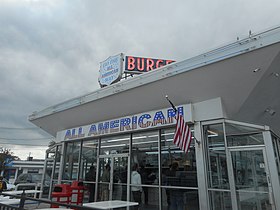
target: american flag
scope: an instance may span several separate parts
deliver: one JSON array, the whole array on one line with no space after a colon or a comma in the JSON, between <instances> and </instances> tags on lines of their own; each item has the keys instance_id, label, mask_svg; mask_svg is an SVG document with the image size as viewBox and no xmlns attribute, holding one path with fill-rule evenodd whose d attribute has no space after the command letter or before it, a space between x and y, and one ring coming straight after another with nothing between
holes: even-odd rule
<instances>
[{"instance_id":1,"label":"american flag","mask_svg":"<svg viewBox=\"0 0 280 210\"><path fill-rule=\"evenodd\" d=\"M179 147L182 150L187 153L189 149L191 141L191 131L187 124L184 120L183 116L178 114L177 113L177 117L176 130L175 131L173 143Z\"/></svg>"}]
</instances>

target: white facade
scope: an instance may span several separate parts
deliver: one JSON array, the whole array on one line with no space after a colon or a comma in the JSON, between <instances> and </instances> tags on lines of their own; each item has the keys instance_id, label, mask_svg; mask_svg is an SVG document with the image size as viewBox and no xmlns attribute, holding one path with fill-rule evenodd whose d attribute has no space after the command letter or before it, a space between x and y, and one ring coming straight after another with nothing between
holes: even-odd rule
<instances>
[{"instance_id":1,"label":"white facade","mask_svg":"<svg viewBox=\"0 0 280 210\"><path fill-rule=\"evenodd\" d=\"M131 185L129 175L135 162L142 166L154 179L148 181L143 178L143 201L148 209L165 209L176 204L176 209L190 208L195 209L280 209L280 202L277 198L280 192L279 177L278 173L280 164L279 122L280 118L279 76L280 72L280 29L276 28L241 40L193 58L178 62L101 89L89 94L62 103L32 114L29 120L57 138L60 144L47 151L45 173L50 173L53 184L81 179L94 185L94 200L104 199L104 192L100 186L106 163L111 166L110 177L106 184L109 190L107 199L133 200L129 193ZM164 114L170 107L164 96L168 95L175 105L187 105L188 111L184 113L186 120L192 128L193 141L189 152L185 154L172 144L174 129L173 115ZM85 180L90 166L95 166L97 175L94 180ZM178 165L177 172L170 176L169 168L175 161ZM127 175L126 181L122 181L121 173ZM183 197L171 197L179 192ZM180 182L173 183L176 177ZM139 126L133 127L133 122Z\"/></svg>"}]
</instances>

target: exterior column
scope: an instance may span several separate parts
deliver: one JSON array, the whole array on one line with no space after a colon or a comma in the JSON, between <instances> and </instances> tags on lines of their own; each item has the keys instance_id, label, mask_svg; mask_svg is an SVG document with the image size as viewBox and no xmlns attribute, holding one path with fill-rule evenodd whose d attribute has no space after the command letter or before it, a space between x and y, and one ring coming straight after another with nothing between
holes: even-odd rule
<instances>
[{"instance_id":1,"label":"exterior column","mask_svg":"<svg viewBox=\"0 0 280 210\"><path fill-rule=\"evenodd\" d=\"M202 133L201 122L195 122L194 127L194 135L198 142L195 142L196 154L196 155L197 175L199 200L199 206L201 210L208 209L209 209L209 203L207 185L207 181L206 164L204 161L204 157L205 151ZM200 144L197 143L200 142Z\"/></svg>"},{"instance_id":2,"label":"exterior column","mask_svg":"<svg viewBox=\"0 0 280 210\"><path fill-rule=\"evenodd\" d=\"M263 132L264 141L265 143L266 153L269 171L268 180L270 180L271 183L268 184L271 185L272 190L272 192L270 192L270 196L273 198L274 198L274 205L276 205L271 207L274 209L280 209L280 199L278 199L278 198L280 194L280 187L278 171L276 164L275 157L275 152L274 152L272 140L270 131L267 131ZM271 191L271 189L269 190L270 191Z\"/></svg>"}]
</instances>

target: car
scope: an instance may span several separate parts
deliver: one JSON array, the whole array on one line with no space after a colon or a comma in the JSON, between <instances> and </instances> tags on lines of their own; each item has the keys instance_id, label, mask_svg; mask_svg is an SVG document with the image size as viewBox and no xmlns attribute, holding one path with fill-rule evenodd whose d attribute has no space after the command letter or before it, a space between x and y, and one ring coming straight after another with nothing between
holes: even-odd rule
<instances>
[{"instance_id":1,"label":"car","mask_svg":"<svg viewBox=\"0 0 280 210\"><path fill-rule=\"evenodd\" d=\"M15 189L15 185L10 183L9 182L7 179L3 178L3 181L6 182L7 189L5 190L10 191Z\"/></svg>"},{"instance_id":2,"label":"car","mask_svg":"<svg viewBox=\"0 0 280 210\"><path fill-rule=\"evenodd\" d=\"M14 184L16 185L21 184L37 184L37 189L40 189L41 181L42 183L43 174L37 173L23 173L18 176ZM43 192L47 192L49 188L50 182L50 177L47 175L46 174L45 181L43 189ZM23 186L19 185L18 187L17 185L17 190L24 190L33 189L36 187L33 185L29 185L31 186L25 185Z\"/></svg>"}]
</instances>

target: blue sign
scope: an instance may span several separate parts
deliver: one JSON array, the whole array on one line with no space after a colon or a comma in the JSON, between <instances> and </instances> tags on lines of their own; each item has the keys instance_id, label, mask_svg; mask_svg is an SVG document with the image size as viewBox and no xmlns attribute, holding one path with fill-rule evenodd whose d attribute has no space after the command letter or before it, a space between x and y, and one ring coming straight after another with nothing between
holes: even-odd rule
<instances>
[{"instance_id":1,"label":"blue sign","mask_svg":"<svg viewBox=\"0 0 280 210\"><path fill-rule=\"evenodd\" d=\"M122 53L115 56L112 56L108 58L104 61L100 63L99 77L98 80L100 84L101 87L107 86L118 81L120 81L122 75L123 63L123 55Z\"/></svg>"},{"instance_id":2,"label":"blue sign","mask_svg":"<svg viewBox=\"0 0 280 210\"><path fill-rule=\"evenodd\" d=\"M176 114L172 108L168 108L170 109L166 109L144 113L124 117L107 121L96 123L75 128L69 129L62 131L61 135L64 139L62 140L68 140L82 138L98 136L109 134L125 132L130 131L141 130L151 128L161 127L163 126L172 125L176 123L176 119L175 118ZM186 122L192 122L192 113L191 108L192 107L189 103L188 105L182 105L177 107L179 114L183 115Z\"/></svg>"}]
</instances>

